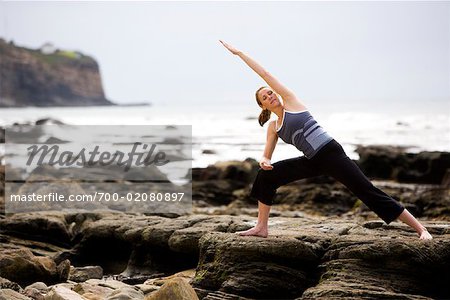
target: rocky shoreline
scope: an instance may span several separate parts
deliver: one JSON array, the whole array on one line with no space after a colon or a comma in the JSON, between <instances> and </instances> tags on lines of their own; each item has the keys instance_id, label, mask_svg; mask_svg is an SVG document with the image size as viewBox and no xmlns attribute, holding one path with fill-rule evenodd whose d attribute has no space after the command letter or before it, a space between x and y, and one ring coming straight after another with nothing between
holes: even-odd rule
<instances>
[{"instance_id":1,"label":"rocky shoreline","mask_svg":"<svg viewBox=\"0 0 450 300\"><path fill-rule=\"evenodd\" d=\"M212 215L199 214L170 218L101 212L72 213L48 212L44 213L20 214L1 220L2 240L0 264L2 281L0 294L7 299L30 299L15 294L11 290L34 299L165 299L162 291L196 291L188 297L174 299L311 299L337 297L353 298L416 299L448 298L449 292L448 286L450 263L450 227L446 221L427 221L426 225L435 240L428 242L420 241L414 232L402 224L384 225L380 220L356 221L352 216L330 217L306 216L290 217L272 217L270 221L270 234L268 238L238 236L233 232L246 229L254 225L254 218L248 216ZM51 245L38 235L23 236L23 232L34 232L37 223L42 235L53 235L54 239L70 237L70 243L65 247ZM79 297L63 295L73 290ZM51 298L58 293L62 298ZM14 295L18 298L9 298L5 295ZM14 237L20 231L21 238Z\"/></svg>"},{"instance_id":2,"label":"rocky shoreline","mask_svg":"<svg viewBox=\"0 0 450 300\"><path fill-rule=\"evenodd\" d=\"M387 226L339 182L325 176L298 181L279 188L271 213L268 238L240 236L234 233L251 227L256 223L257 207L254 199L249 198L249 191L259 166L255 160L219 162L206 168L192 168L193 211L188 214L160 214L125 212L104 209L33 212L0 215L0 299L307 299L450 299L450 152L436 152L406 153L401 149L385 146L362 146L357 149L361 159L357 162L373 183L402 203L426 226L435 239L422 242L408 226L396 221ZM5 181L5 166L0 166L0 180ZM4 189L2 183L0 193L4 204Z\"/></svg>"}]
</instances>

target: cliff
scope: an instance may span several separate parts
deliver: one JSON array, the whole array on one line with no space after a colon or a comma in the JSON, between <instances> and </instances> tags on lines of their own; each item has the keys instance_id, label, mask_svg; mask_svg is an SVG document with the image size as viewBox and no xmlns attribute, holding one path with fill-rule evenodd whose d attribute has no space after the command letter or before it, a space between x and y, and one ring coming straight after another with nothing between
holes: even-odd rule
<instances>
[{"instance_id":1,"label":"cliff","mask_svg":"<svg viewBox=\"0 0 450 300\"><path fill-rule=\"evenodd\" d=\"M101 105L114 105L105 97L98 65L94 59L81 53L54 49L49 50L52 46L47 44L45 49L30 49L19 47L0 38L0 107L47 106L78 106Z\"/></svg>"}]
</instances>

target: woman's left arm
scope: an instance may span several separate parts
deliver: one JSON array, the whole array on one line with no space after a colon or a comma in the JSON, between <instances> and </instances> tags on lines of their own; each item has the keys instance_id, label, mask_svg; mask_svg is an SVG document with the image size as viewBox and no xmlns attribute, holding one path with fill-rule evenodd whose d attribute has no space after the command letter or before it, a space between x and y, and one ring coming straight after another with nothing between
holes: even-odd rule
<instances>
[{"instance_id":1,"label":"woman's left arm","mask_svg":"<svg viewBox=\"0 0 450 300\"><path fill-rule=\"evenodd\" d=\"M243 52L224 42L220 41L231 53L238 56L253 70L277 93L283 98L283 100L289 101L293 101L298 100L294 92L285 86L274 76L269 72L262 66L252 58Z\"/></svg>"}]
</instances>

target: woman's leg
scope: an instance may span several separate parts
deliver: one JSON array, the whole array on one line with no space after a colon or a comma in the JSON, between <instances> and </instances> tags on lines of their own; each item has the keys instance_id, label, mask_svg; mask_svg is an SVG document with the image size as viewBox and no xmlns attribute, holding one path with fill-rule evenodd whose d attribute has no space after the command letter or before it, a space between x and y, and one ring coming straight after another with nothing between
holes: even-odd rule
<instances>
[{"instance_id":1,"label":"woman's leg","mask_svg":"<svg viewBox=\"0 0 450 300\"><path fill-rule=\"evenodd\" d=\"M425 227L398 202L394 199L373 185L360 169L345 153L341 146L337 144L334 151L325 157L322 157L320 161L320 168L326 173L342 183L354 194L382 219L388 224L398 218L400 220L415 229L419 235L421 239L430 239L431 235L427 232Z\"/></svg>"},{"instance_id":2,"label":"woman's leg","mask_svg":"<svg viewBox=\"0 0 450 300\"><path fill-rule=\"evenodd\" d=\"M288 183L305 178L321 175L316 165L305 157L302 156L284 160L274 163L272 170L267 170L259 169L251 190L250 197L254 198L258 200L258 221L254 228L244 231L236 232L241 235L253 235L267 237L268 233L268 220L271 206L276 193L277 188Z\"/></svg>"},{"instance_id":3,"label":"woman's leg","mask_svg":"<svg viewBox=\"0 0 450 300\"><path fill-rule=\"evenodd\" d=\"M256 225L252 228L245 231L240 231L236 232L240 235L245 236L253 235L251 236L256 236L267 237L268 235L268 220L271 206L265 204L260 201L258 201L258 220Z\"/></svg>"}]
</instances>

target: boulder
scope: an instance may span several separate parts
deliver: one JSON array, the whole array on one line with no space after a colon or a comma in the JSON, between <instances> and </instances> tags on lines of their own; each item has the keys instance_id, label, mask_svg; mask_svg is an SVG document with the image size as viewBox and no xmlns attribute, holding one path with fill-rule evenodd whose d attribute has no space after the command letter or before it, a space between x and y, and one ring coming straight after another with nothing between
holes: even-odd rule
<instances>
[{"instance_id":1,"label":"boulder","mask_svg":"<svg viewBox=\"0 0 450 300\"><path fill-rule=\"evenodd\" d=\"M448 169L450 169L450 152L425 151L418 153L406 153L403 147L383 146L358 146L355 151L359 154L358 164L365 174L370 177L384 179L393 179L402 182L424 183L441 184Z\"/></svg>"},{"instance_id":2,"label":"boulder","mask_svg":"<svg viewBox=\"0 0 450 300\"><path fill-rule=\"evenodd\" d=\"M139 300L144 299L144 295L142 291L137 288L133 287L122 287L110 293L105 299L106 300Z\"/></svg>"},{"instance_id":3,"label":"boulder","mask_svg":"<svg viewBox=\"0 0 450 300\"><path fill-rule=\"evenodd\" d=\"M27 285L37 281L41 281L49 284L66 281L67 280L68 270L67 271L57 265L53 259L43 256L35 256L29 249L23 248L18 249L5 249L1 250L0 263L0 276L8 279L22 285ZM64 265L68 267L67 262L61 262L60 265Z\"/></svg>"},{"instance_id":4,"label":"boulder","mask_svg":"<svg viewBox=\"0 0 450 300\"><path fill-rule=\"evenodd\" d=\"M45 294L48 292L49 288L44 282L36 282L26 287L25 286L25 290L30 289L34 289L39 291L40 293Z\"/></svg>"},{"instance_id":5,"label":"boulder","mask_svg":"<svg viewBox=\"0 0 450 300\"><path fill-rule=\"evenodd\" d=\"M31 240L49 242L56 245L65 246L69 246L72 236L68 229L68 225L64 214L60 212L33 212L31 213L27 213L15 214L3 219L0 219L0 232L3 233Z\"/></svg>"},{"instance_id":6,"label":"boulder","mask_svg":"<svg viewBox=\"0 0 450 300\"><path fill-rule=\"evenodd\" d=\"M85 300L82 296L69 288L64 286L60 286L56 285L58 286L53 286L45 296L44 300Z\"/></svg>"},{"instance_id":7,"label":"boulder","mask_svg":"<svg viewBox=\"0 0 450 300\"><path fill-rule=\"evenodd\" d=\"M75 267L71 266L70 268L69 279L70 280L77 282L83 282L90 279L101 279L103 276L103 269L99 266L95 266Z\"/></svg>"},{"instance_id":8,"label":"boulder","mask_svg":"<svg viewBox=\"0 0 450 300\"><path fill-rule=\"evenodd\" d=\"M10 289L0 289L0 300L32 300L32 298L29 298L29 297L19 293L17 291Z\"/></svg>"},{"instance_id":9,"label":"boulder","mask_svg":"<svg viewBox=\"0 0 450 300\"><path fill-rule=\"evenodd\" d=\"M18 284L7 279L2 277L0 277L0 289L9 289L19 292L23 289Z\"/></svg>"},{"instance_id":10,"label":"boulder","mask_svg":"<svg viewBox=\"0 0 450 300\"><path fill-rule=\"evenodd\" d=\"M73 290L84 297L92 300L97 299L104 299L114 290L113 288L99 285L100 281L99 281L95 284L84 282L76 284L73 288Z\"/></svg>"},{"instance_id":11,"label":"boulder","mask_svg":"<svg viewBox=\"0 0 450 300\"><path fill-rule=\"evenodd\" d=\"M199 299L195 291L185 279L178 277L171 279L161 286L159 290L145 297L145 300L197 300Z\"/></svg>"},{"instance_id":12,"label":"boulder","mask_svg":"<svg viewBox=\"0 0 450 300\"><path fill-rule=\"evenodd\" d=\"M248 158L243 161L224 161L218 162L205 168L192 168L192 181L219 180L228 180L240 182L246 184L252 182L256 175L259 165L257 161L251 158Z\"/></svg>"},{"instance_id":13,"label":"boulder","mask_svg":"<svg viewBox=\"0 0 450 300\"><path fill-rule=\"evenodd\" d=\"M289 220L282 218L275 218L280 222L272 228L268 238L239 236L228 233L208 233L200 238L200 257L195 276L191 283L195 289L207 295L221 292L241 297L273 299L331 299L343 297L347 299L375 298L384 299L419 299L436 298L445 299L450 297L450 290L447 283L450 279L448 270L450 266L450 227L446 225L428 225L428 229L435 239L430 241L419 240L417 235L403 225L386 225L380 221L372 221L357 223L331 218L321 221Z\"/></svg>"}]
</instances>

